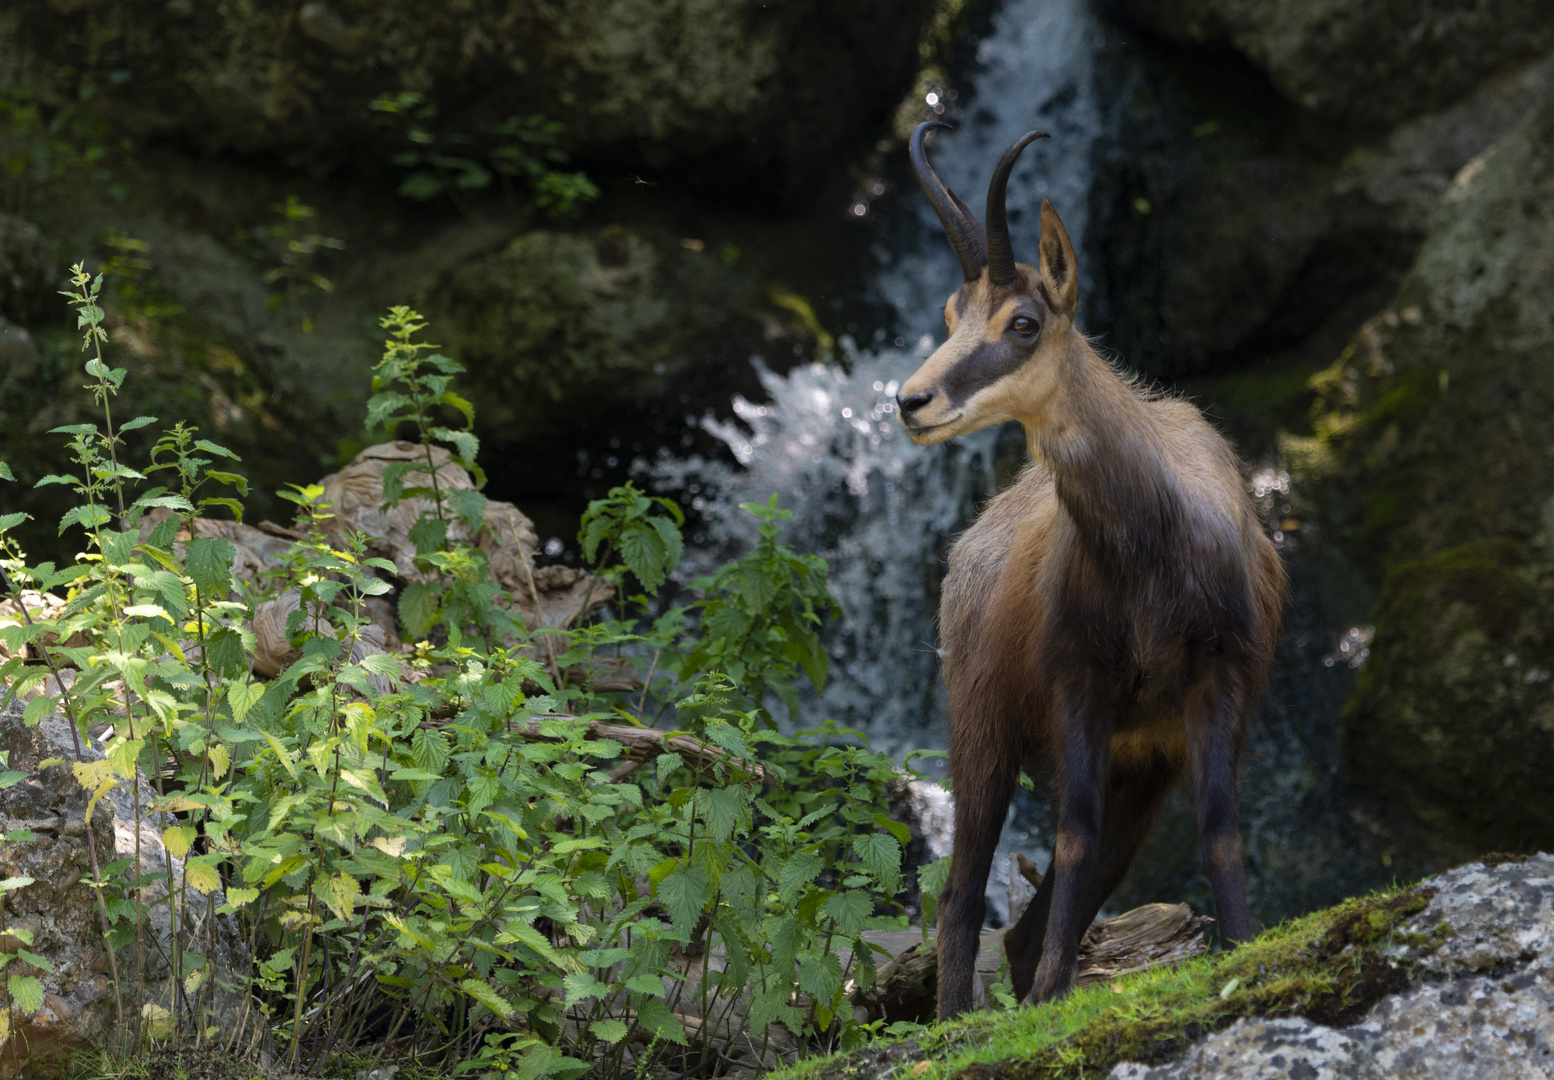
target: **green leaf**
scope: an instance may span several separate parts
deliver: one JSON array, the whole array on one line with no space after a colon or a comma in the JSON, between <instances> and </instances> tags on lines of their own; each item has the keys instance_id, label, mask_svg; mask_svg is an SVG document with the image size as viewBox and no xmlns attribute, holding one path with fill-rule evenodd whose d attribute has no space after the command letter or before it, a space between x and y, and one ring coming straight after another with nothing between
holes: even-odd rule
<instances>
[{"instance_id":1,"label":"green leaf","mask_svg":"<svg viewBox=\"0 0 1554 1080\"><path fill-rule=\"evenodd\" d=\"M739 822L744 805L741 789L731 788L702 789L696 792L696 804L714 839L720 843L729 839Z\"/></svg>"},{"instance_id":2,"label":"green leaf","mask_svg":"<svg viewBox=\"0 0 1554 1080\"><path fill-rule=\"evenodd\" d=\"M835 921L838 934L850 938L864 928L864 923L873 914L873 901L869 894L861 890L852 889L845 892L834 894L827 899L823 906L824 913Z\"/></svg>"},{"instance_id":3,"label":"green leaf","mask_svg":"<svg viewBox=\"0 0 1554 1080\"><path fill-rule=\"evenodd\" d=\"M874 833L854 836L853 849L862 863L876 878L887 892L892 895L900 888L901 845L895 838L887 833Z\"/></svg>"},{"instance_id":4,"label":"green leaf","mask_svg":"<svg viewBox=\"0 0 1554 1080\"><path fill-rule=\"evenodd\" d=\"M134 418L120 425L119 430L120 433L131 431L144 427L157 422L155 417L142 415Z\"/></svg>"},{"instance_id":5,"label":"green leaf","mask_svg":"<svg viewBox=\"0 0 1554 1080\"><path fill-rule=\"evenodd\" d=\"M620 1020L597 1020L590 1025L590 1031L603 1042L612 1045L619 1042L629 1034L629 1027Z\"/></svg>"},{"instance_id":6,"label":"green leaf","mask_svg":"<svg viewBox=\"0 0 1554 1080\"><path fill-rule=\"evenodd\" d=\"M703 866L682 866L667 875L658 883L656 894L669 914L674 928L682 935L688 935L694 927L712 894L713 888L711 877Z\"/></svg>"},{"instance_id":7,"label":"green leaf","mask_svg":"<svg viewBox=\"0 0 1554 1080\"><path fill-rule=\"evenodd\" d=\"M236 555L235 549L225 538L197 537L187 543L185 558L185 571L205 598L224 598L230 592L232 585L231 571Z\"/></svg>"},{"instance_id":8,"label":"green leaf","mask_svg":"<svg viewBox=\"0 0 1554 1080\"><path fill-rule=\"evenodd\" d=\"M12 1002L23 1014L36 1012L43 1007L43 984L35 977L12 976L8 980L8 987Z\"/></svg>"},{"instance_id":9,"label":"green leaf","mask_svg":"<svg viewBox=\"0 0 1554 1080\"><path fill-rule=\"evenodd\" d=\"M472 488L458 488L447 493L446 499L449 506L453 511L473 533L481 527L488 503L486 496Z\"/></svg>"},{"instance_id":10,"label":"green leaf","mask_svg":"<svg viewBox=\"0 0 1554 1080\"><path fill-rule=\"evenodd\" d=\"M207 639L207 648L206 659L211 670L226 678L237 678L248 670L247 656L240 633L225 627L214 631Z\"/></svg>"},{"instance_id":11,"label":"green leaf","mask_svg":"<svg viewBox=\"0 0 1554 1080\"><path fill-rule=\"evenodd\" d=\"M783 902L791 904L797 897L799 892L820 873L824 866L824 860L818 852L809 851L799 853L789 860L782 864L776 875L776 883Z\"/></svg>"},{"instance_id":12,"label":"green leaf","mask_svg":"<svg viewBox=\"0 0 1554 1080\"><path fill-rule=\"evenodd\" d=\"M228 448L202 438L195 440L194 446L207 452L233 460L241 460L239 456Z\"/></svg>"},{"instance_id":13,"label":"green leaf","mask_svg":"<svg viewBox=\"0 0 1554 1080\"><path fill-rule=\"evenodd\" d=\"M625 565L649 593L655 593L663 583L666 576L667 550L663 540L656 530L649 526L639 524L625 529L620 540L620 555Z\"/></svg>"},{"instance_id":14,"label":"green leaf","mask_svg":"<svg viewBox=\"0 0 1554 1080\"><path fill-rule=\"evenodd\" d=\"M414 582L407 585L400 592L398 603L398 612L406 640L418 640L424 635L438 613L438 600L425 583Z\"/></svg>"},{"instance_id":15,"label":"green leaf","mask_svg":"<svg viewBox=\"0 0 1554 1080\"><path fill-rule=\"evenodd\" d=\"M14 482L16 479L9 465L4 461L0 459L0 479L2 479Z\"/></svg>"},{"instance_id":16,"label":"green leaf","mask_svg":"<svg viewBox=\"0 0 1554 1080\"><path fill-rule=\"evenodd\" d=\"M0 517L0 533L16 527L30 518L30 515L22 512L14 512Z\"/></svg>"},{"instance_id":17,"label":"green leaf","mask_svg":"<svg viewBox=\"0 0 1554 1080\"><path fill-rule=\"evenodd\" d=\"M417 556L424 556L443 549L446 545L446 536L449 524L447 520L437 518L428 513L423 515L408 531L407 537L415 546Z\"/></svg>"},{"instance_id":18,"label":"green leaf","mask_svg":"<svg viewBox=\"0 0 1554 1080\"><path fill-rule=\"evenodd\" d=\"M228 690L227 698L234 722L240 724L249 711L265 695L265 684L251 680L245 682L232 684Z\"/></svg>"},{"instance_id":19,"label":"green leaf","mask_svg":"<svg viewBox=\"0 0 1554 1080\"><path fill-rule=\"evenodd\" d=\"M683 1046L689 1043L683 1026L664 1002L655 998L648 998L639 1004L637 1022L645 1030L654 1035Z\"/></svg>"},{"instance_id":20,"label":"green leaf","mask_svg":"<svg viewBox=\"0 0 1554 1080\"><path fill-rule=\"evenodd\" d=\"M504 1020L510 1019L514 1014L514 1007L508 1002L489 984L483 980L472 978L466 978L459 984L465 993Z\"/></svg>"}]
</instances>

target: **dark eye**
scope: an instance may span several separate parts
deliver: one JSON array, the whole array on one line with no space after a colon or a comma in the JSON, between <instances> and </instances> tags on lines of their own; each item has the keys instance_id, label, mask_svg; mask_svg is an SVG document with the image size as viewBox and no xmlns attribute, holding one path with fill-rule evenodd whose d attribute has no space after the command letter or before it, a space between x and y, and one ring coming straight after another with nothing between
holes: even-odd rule
<instances>
[{"instance_id":1,"label":"dark eye","mask_svg":"<svg viewBox=\"0 0 1554 1080\"><path fill-rule=\"evenodd\" d=\"M1030 337L1034 335L1040 327L1035 319L1024 316L1018 316L1011 322L1010 329L1021 336Z\"/></svg>"}]
</instances>

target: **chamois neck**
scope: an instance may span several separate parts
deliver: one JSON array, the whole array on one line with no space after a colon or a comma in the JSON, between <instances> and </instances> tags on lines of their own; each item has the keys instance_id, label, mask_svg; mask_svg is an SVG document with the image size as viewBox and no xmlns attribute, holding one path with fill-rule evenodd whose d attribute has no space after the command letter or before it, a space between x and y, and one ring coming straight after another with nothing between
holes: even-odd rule
<instances>
[{"instance_id":1,"label":"chamois neck","mask_svg":"<svg viewBox=\"0 0 1554 1080\"><path fill-rule=\"evenodd\" d=\"M1156 416L1147 399L1075 334L1073 345L1059 362L1064 366L1055 391L1039 414L1024 419L1030 451L1052 472L1057 494L1085 543L1101 561L1124 573L1163 557L1177 526L1180 510L1180 490L1169 465Z\"/></svg>"}]
</instances>

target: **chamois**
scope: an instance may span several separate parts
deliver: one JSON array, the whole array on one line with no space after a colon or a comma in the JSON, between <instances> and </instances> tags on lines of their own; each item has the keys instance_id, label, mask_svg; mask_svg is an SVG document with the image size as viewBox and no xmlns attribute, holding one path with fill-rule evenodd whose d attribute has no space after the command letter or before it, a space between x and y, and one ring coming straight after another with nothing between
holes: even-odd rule
<instances>
[{"instance_id":1,"label":"chamois","mask_svg":"<svg viewBox=\"0 0 1554 1080\"><path fill-rule=\"evenodd\" d=\"M1012 419L1024 425L1030 462L953 545L940 608L941 653L950 706L950 765L956 800L952 869L938 909L938 1015L945 1019L970 1009L985 886L1011 794L1026 761L1049 761L1058 782L1058 827L1051 864L1031 904L1004 939L1016 996L1034 1005L1067 993L1074 983L1080 937L1127 872L1167 791L1185 770L1191 779L1199 844L1224 938L1236 942L1251 937L1235 791L1238 759L1250 712L1267 678L1283 608L1287 581L1278 553L1259 525L1233 450L1193 405L1147 391L1114 370L1075 326L1079 278L1074 251L1051 202L1042 203L1038 267L1015 263L1005 212L1006 184L1018 154L1045 132L1028 132L1003 153L990 181L985 228L933 172L923 147L927 131L949 125L928 121L909 142L913 167L959 258L965 279L945 305L948 338L900 389L898 415L915 442L927 445Z\"/></svg>"}]
</instances>

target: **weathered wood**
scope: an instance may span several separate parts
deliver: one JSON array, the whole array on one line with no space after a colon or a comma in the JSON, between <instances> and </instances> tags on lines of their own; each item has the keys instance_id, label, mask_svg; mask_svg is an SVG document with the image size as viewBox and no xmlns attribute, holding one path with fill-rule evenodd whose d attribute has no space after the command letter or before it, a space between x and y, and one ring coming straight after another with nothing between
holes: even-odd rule
<instances>
[{"instance_id":1,"label":"weathered wood","mask_svg":"<svg viewBox=\"0 0 1554 1080\"><path fill-rule=\"evenodd\" d=\"M1096 920L1081 939L1076 987L1107 981L1202 954L1208 949L1203 929L1212 920L1194 915L1186 904L1148 904L1111 919ZM870 1020L929 1022L934 1018L937 992L937 958L935 941L922 942L920 932L866 935L870 941L892 953L894 959L880 968L873 989L854 991L852 1002ZM1002 932L982 934L976 965L982 992L997 979L1003 965ZM1027 877L1040 884L1033 865Z\"/></svg>"},{"instance_id":2,"label":"weathered wood","mask_svg":"<svg viewBox=\"0 0 1554 1080\"><path fill-rule=\"evenodd\" d=\"M587 721L588 738L614 740L622 745L627 759L611 773L613 779L622 779L650 760L664 753L674 753L689 761L705 766L721 763L736 764L750 774L754 782L765 782L766 776L763 767L758 763L732 757L719 748L706 745L687 735L670 733L651 728ZM540 741L552 738L541 733L541 725L546 721L578 719L567 714L544 714L532 718L525 724L509 730L527 740Z\"/></svg>"}]
</instances>

